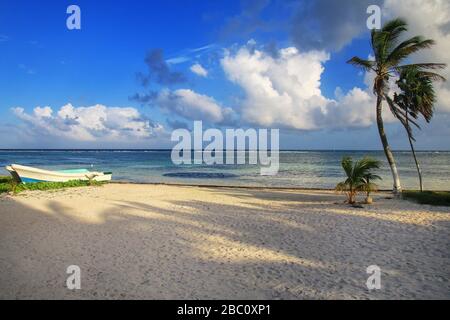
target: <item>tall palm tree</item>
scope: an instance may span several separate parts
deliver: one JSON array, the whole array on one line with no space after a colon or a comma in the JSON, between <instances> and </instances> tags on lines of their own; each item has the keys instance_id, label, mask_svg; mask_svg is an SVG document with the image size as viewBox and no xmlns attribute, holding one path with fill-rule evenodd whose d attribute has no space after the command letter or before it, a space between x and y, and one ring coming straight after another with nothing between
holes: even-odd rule
<instances>
[{"instance_id":1,"label":"tall palm tree","mask_svg":"<svg viewBox=\"0 0 450 320\"><path fill-rule=\"evenodd\" d=\"M367 71L371 71L375 73L375 77L373 87L373 91L377 98L376 105L376 117L378 129L384 151L392 172L394 182L393 189L394 193L401 193L401 185L394 157L390 148L384 128L382 116L382 102L386 98L389 88L389 79L393 76L398 75L409 65L400 65L404 60L413 53L432 46L434 41L420 36L416 36L400 42L399 39L407 29L407 23L402 19L395 19L386 23L381 30L377 30L373 29L371 33L371 44L374 55L374 60L366 60L358 57L354 57L347 62L362 68ZM424 70L441 68L445 65L433 63L412 64L420 70Z\"/></svg>"},{"instance_id":2,"label":"tall palm tree","mask_svg":"<svg viewBox=\"0 0 450 320\"><path fill-rule=\"evenodd\" d=\"M401 92L394 94L394 99L387 97L388 104L392 112L395 116L402 124L406 131L417 170L419 179L420 191L423 191L423 182L421 169L417 159L413 142L415 140L413 133L411 124L420 130L420 126L415 121L421 114L428 124L433 116L436 97L433 86L433 80L440 80L445 81L445 78L433 72L424 72L413 66L409 66L401 71L399 80L396 82Z\"/></svg>"}]
</instances>

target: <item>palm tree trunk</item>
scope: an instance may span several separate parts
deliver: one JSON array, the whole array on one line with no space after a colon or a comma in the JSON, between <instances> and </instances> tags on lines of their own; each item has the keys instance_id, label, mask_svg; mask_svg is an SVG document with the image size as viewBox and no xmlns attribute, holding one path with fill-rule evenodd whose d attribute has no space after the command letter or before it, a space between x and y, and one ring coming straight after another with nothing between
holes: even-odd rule
<instances>
[{"instance_id":1,"label":"palm tree trunk","mask_svg":"<svg viewBox=\"0 0 450 320\"><path fill-rule=\"evenodd\" d=\"M369 198L370 194L370 180L371 179L367 178L367 191L366 189L367 194L367 198Z\"/></svg>"},{"instance_id":2,"label":"palm tree trunk","mask_svg":"<svg viewBox=\"0 0 450 320\"><path fill-rule=\"evenodd\" d=\"M377 98L376 114L378 130L385 154L389 164L392 174L394 182L393 189L394 194L400 194L402 190L401 189L400 179L398 173L395 162L395 160L388 143L386 134L385 134L383 121L382 116L382 99L380 95L378 95Z\"/></svg>"},{"instance_id":3,"label":"palm tree trunk","mask_svg":"<svg viewBox=\"0 0 450 320\"><path fill-rule=\"evenodd\" d=\"M412 140L411 135L410 135L407 130L407 133L409 141L413 156L416 166L419 178L420 190L422 193L423 191L423 185L422 174L420 166L417 159L414 146ZM406 111L406 121L407 127L409 122L408 118L408 114Z\"/></svg>"},{"instance_id":4,"label":"palm tree trunk","mask_svg":"<svg viewBox=\"0 0 450 320\"><path fill-rule=\"evenodd\" d=\"M354 204L355 200L354 202L354 193L352 184L350 184L349 199L349 204Z\"/></svg>"}]
</instances>

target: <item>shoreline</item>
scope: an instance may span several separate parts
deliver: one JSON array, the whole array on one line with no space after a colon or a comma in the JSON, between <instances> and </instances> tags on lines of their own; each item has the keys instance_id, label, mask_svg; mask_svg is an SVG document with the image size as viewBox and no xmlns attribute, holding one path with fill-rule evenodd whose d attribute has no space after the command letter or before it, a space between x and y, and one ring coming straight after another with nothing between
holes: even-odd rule
<instances>
[{"instance_id":1,"label":"shoreline","mask_svg":"<svg viewBox=\"0 0 450 320\"><path fill-rule=\"evenodd\" d=\"M320 188L293 187L285 187L255 186L233 185L202 184L188 183L181 183L159 182L143 182L125 181L113 180L107 183L110 184L125 184L148 185L154 185L173 186L190 187L209 188L207 187L214 188L231 188L246 189L265 190L263 189L272 190L295 190L299 191L303 190L308 191L334 191L334 189ZM378 191L383 192L383 189Z\"/></svg>"},{"instance_id":2,"label":"shoreline","mask_svg":"<svg viewBox=\"0 0 450 320\"><path fill-rule=\"evenodd\" d=\"M107 183L112 184L125 184L148 185L153 185L176 186L180 186L206 188L210 187L213 188L232 188L245 189L266 190L277 190L312 191L335 191L335 188L325 188L291 187L262 186L228 185L207 184L183 183L157 182L140 182L120 180L113 180ZM392 193L392 189L379 189L371 193L375 193ZM449 192L450 190L431 190L438 192ZM419 189L403 189L403 191L415 191Z\"/></svg>"}]
</instances>

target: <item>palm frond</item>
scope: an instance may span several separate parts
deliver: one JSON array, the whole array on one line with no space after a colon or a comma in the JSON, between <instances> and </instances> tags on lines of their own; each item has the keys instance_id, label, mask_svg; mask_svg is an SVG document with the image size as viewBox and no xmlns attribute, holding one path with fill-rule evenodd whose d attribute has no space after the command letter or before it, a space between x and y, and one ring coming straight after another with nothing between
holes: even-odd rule
<instances>
[{"instance_id":1,"label":"palm frond","mask_svg":"<svg viewBox=\"0 0 450 320\"><path fill-rule=\"evenodd\" d=\"M400 106L399 103L389 97L386 97L386 101L388 102L388 105L392 113L396 118L402 122L402 124L406 122L406 112L416 119L417 118L417 114L409 110L405 110L405 108ZM412 119L408 119L409 122L419 129L420 129L420 125Z\"/></svg>"},{"instance_id":2,"label":"palm frond","mask_svg":"<svg viewBox=\"0 0 450 320\"><path fill-rule=\"evenodd\" d=\"M372 183L368 182L370 183L365 183L360 185L358 188L359 191L370 192L377 191L378 189L378 185L374 183Z\"/></svg>"},{"instance_id":3,"label":"palm frond","mask_svg":"<svg viewBox=\"0 0 450 320\"><path fill-rule=\"evenodd\" d=\"M342 192L344 192L348 190L348 186L345 182L341 182L337 184L335 188L335 191Z\"/></svg>"},{"instance_id":4,"label":"palm frond","mask_svg":"<svg viewBox=\"0 0 450 320\"><path fill-rule=\"evenodd\" d=\"M420 114L422 115L427 122L429 122L433 116L434 110L434 105L436 100L436 96L433 85L433 81L437 79L441 80L445 78L436 73L422 70L414 65L410 65L403 68L398 81L397 84L401 91L400 93L394 96L394 102L402 108L405 112L404 116L411 115L415 118Z\"/></svg>"},{"instance_id":5,"label":"palm frond","mask_svg":"<svg viewBox=\"0 0 450 320\"><path fill-rule=\"evenodd\" d=\"M398 36L400 34L405 31L407 31L407 21L402 18L398 18L389 21L385 23L381 30L381 32L383 32L388 33L392 35L392 37Z\"/></svg>"},{"instance_id":6,"label":"palm frond","mask_svg":"<svg viewBox=\"0 0 450 320\"><path fill-rule=\"evenodd\" d=\"M368 174L364 177L364 181L369 182L373 180L382 180L381 176L374 174L370 173Z\"/></svg>"},{"instance_id":7,"label":"palm frond","mask_svg":"<svg viewBox=\"0 0 450 320\"><path fill-rule=\"evenodd\" d=\"M375 61L365 60L355 56L346 62L357 67L363 68L366 71L374 70Z\"/></svg>"},{"instance_id":8,"label":"palm frond","mask_svg":"<svg viewBox=\"0 0 450 320\"><path fill-rule=\"evenodd\" d=\"M343 157L341 164L348 178L350 178L352 175L353 166L353 162L351 157L345 156L347 157Z\"/></svg>"},{"instance_id":9,"label":"palm frond","mask_svg":"<svg viewBox=\"0 0 450 320\"><path fill-rule=\"evenodd\" d=\"M434 40L429 39L425 40L420 36L416 36L401 43L390 53L386 60L391 66L395 66L399 64L402 60L406 58L410 55L422 49L430 48L431 46L435 44Z\"/></svg>"},{"instance_id":10,"label":"palm frond","mask_svg":"<svg viewBox=\"0 0 450 320\"><path fill-rule=\"evenodd\" d=\"M417 68L417 69L422 71L423 70L431 69L432 70L442 69L446 67L446 64L444 63L418 63L414 64L409 64L400 66L392 67L399 72L399 73L406 68L413 67Z\"/></svg>"},{"instance_id":11,"label":"palm frond","mask_svg":"<svg viewBox=\"0 0 450 320\"><path fill-rule=\"evenodd\" d=\"M425 71L419 71L418 74L418 76L423 78L427 78L433 81L441 81L445 82L446 80L446 78L439 74L433 72Z\"/></svg>"}]
</instances>

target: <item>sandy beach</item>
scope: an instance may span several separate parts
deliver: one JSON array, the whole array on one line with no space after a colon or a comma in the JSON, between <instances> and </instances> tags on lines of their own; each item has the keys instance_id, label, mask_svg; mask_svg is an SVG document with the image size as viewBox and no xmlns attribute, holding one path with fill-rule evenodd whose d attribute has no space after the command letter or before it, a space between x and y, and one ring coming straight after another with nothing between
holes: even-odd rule
<instances>
[{"instance_id":1,"label":"sandy beach","mask_svg":"<svg viewBox=\"0 0 450 320\"><path fill-rule=\"evenodd\" d=\"M330 191L217 188L159 185L110 184L105 186L75 188L66 190L25 192L13 197L9 195L0 195L0 299L139 299L414 299L450 299L450 213L448 207L434 207L392 198L386 193L375 194L375 204L355 209L342 203L345 197ZM77 264L81 270L81 290L66 289L66 267ZM366 267L377 264L381 269L381 289L368 291Z\"/></svg>"}]
</instances>

